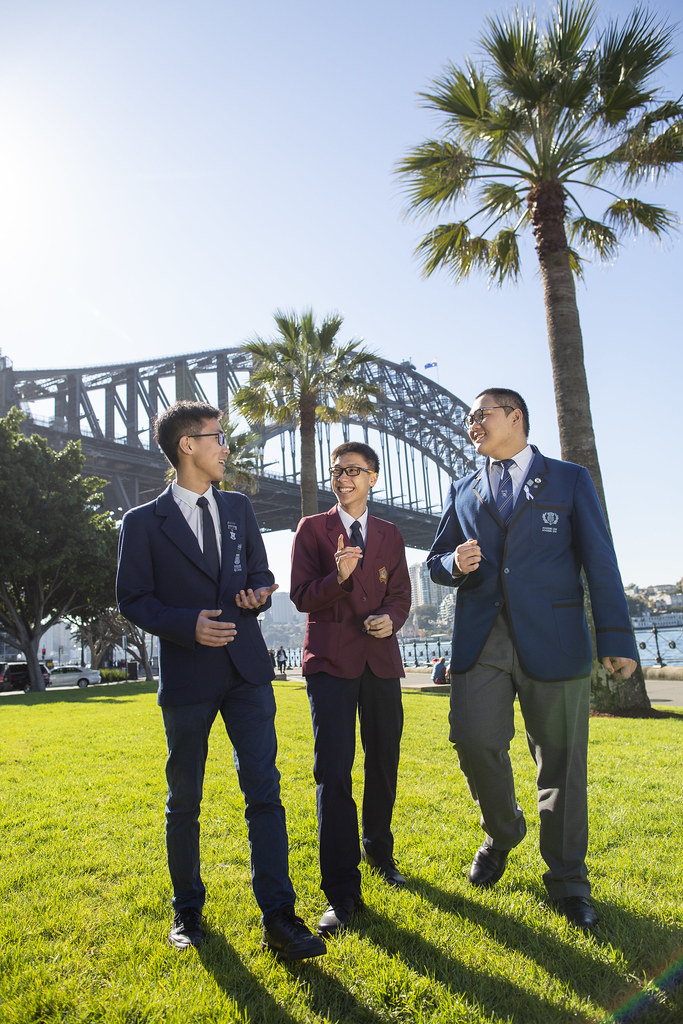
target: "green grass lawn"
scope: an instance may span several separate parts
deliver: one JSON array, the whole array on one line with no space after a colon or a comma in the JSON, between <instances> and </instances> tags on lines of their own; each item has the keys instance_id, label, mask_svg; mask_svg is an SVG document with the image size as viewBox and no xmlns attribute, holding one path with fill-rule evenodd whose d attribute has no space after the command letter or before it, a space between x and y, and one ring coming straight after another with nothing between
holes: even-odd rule
<instances>
[{"instance_id":1,"label":"green grass lawn","mask_svg":"<svg viewBox=\"0 0 683 1024\"><path fill-rule=\"evenodd\" d=\"M153 688L143 683L2 698L0 705L1 818L0 1021L4 1024L145 1024L193 1022L393 1024L397 1022L555 1024L573 1021L683 1022L683 823L682 714L646 720L594 718L591 725L589 866L601 921L596 937L585 936L549 910L541 877L533 769L520 721L512 753L530 832L493 891L476 891L466 882L469 863L482 838L477 817L447 737L447 698L408 692L404 697L406 719L395 824L397 858L410 883L405 891L389 890L363 867L366 908L352 930L329 943L327 957L287 966L261 951L259 913L251 893L243 806L224 730L214 726L202 813L202 850L208 939L199 950L180 953L166 945L171 913L163 834L165 742ZM310 715L302 684L276 683L281 772L299 914L313 927L326 903L319 889Z\"/></svg>"}]
</instances>

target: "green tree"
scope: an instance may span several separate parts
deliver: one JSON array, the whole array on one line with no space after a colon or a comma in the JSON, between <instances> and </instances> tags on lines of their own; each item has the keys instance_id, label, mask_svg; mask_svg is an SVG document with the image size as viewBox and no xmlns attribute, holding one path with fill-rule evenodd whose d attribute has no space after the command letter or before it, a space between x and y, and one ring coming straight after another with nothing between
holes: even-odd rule
<instances>
[{"instance_id":1,"label":"green tree","mask_svg":"<svg viewBox=\"0 0 683 1024\"><path fill-rule=\"evenodd\" d=\"M301 456L300 490L302 516L316 514L318 510L315 441L316 421L336 422L351 414L368 415L376 389L362 374L362 367L375 357L361 346L357 339L339 345L336 338L344 319L336 314L328 315L318 327L312 310L306 310L300 317L294 313L275 312L274 317L279 334L271 340L258 338L244 343L243 348L252 355L254 363L249 382L235 393L234 402L250 423L260 426L270 421L282 425L299 425Z\"/></svg>"},{"instance_id":2,"label":"green tree","mask_svg":"<svg viewBox=\"0 0 683 1024\"><path fill-rule=\"evenodd\" d=\"M683 105L660 94L652 80L672 53L672 28L637 7L621 26L611 21L603 31L596 31L596 5L589 0L559 3L540 32L534 14L517 11L504 18L489 18L480 40L484 55L480 68L468 59L462 68L450 65L421 98L443 117L443 136L412 149L396 169L406 184L409 210L416 215L452 213L463 204L464 216L429 230L417 248L426 276L443 267L458 282L475 270L485 271L494 284L517 279L521 269L520 238L529 228L533 234L543 287L562 457L589 469L607 515L594 435L574 279L582 274L584 252L611 260L618 252L620 234L644 231L658 238L669 232L677 220L671 212L622 191L659 178L683 160ZM648 705L642 679L603 694L611 707ZM591 199L606 205L595 219L585 211Z\"/></svg>"},{"instance_id":3,"label":"green tree","mask_svg":"<svg viewBox=\"0 0 683 1024\"><path fill-rule=\"evenodd\" d=\"M86 611L91 615L111 604L116 566L116 528L112 515L105 510L102 489L105 481L81 475L84 458L78 442L70 442L58 453L39 435L24 436L19 426L25 415L14 407L0 423L0 539L0 629L26 657L32 690L45 688L38 666L38 652L44 632L57 621Z\"/></svg>"}]
</instances>

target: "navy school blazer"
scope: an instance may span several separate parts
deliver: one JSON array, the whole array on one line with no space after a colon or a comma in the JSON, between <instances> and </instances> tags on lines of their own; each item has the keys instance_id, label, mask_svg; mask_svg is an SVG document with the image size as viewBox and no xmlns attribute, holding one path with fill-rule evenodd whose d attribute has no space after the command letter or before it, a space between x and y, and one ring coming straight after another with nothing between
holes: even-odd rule
<instances>
[{"instance_id":1,"label":"navy school blazer","mask_svg":"<svg viewBox=\"0 0 683 1024\"><path fill-rule=\"evenodd\" d=\"M476 663L500 608L505 604L517 653L525 673L538 680L555 681L590 675L593 651L585 612L581 569L586 570L596 630L598 657L638 657L615 553L595 488L585 467L544 457L537 448L507 530L501 520L492 495L486 466L451 485L437 533L427 559L433 581L456 589L451 672L465 672ZM453 578L454 549L471 537L479 541L483 558L476 572Z\"/></svg>"},{"instance_id":2,"label":"navy school blazer","mask_svg":"<svg viewBox=\"0 0 683 1024\"><path fill-rule=\"evenodd\" d=\"M222 557L220 579L213 578L196 538L177 505L170 486L155 500L126 512L121 526L116 592L120 613L144 630L160 637L159 705L179 705L203 702L223 691L230 661L246 681L257 685L272 682L272 664L256 616L270 606L270 599L257 611L243 611L235 605L235 595L242 589L271 586L275 580L269 569L265 549L250 500L241 493L213 490L220 512ZM238 634L226 647L214 648L196 643L195 626L200 609L222 608L221 620L235 622Z\"/></svg>"}]
</instances>

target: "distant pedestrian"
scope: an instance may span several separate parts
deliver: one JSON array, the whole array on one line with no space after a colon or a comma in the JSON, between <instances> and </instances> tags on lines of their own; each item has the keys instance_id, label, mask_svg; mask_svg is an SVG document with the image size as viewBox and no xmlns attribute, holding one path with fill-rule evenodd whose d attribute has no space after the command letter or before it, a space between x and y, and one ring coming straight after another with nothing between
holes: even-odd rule
<instances>
[{"instance_id":1,"label":"distant pedestrian","mask_svg":"<svg viewBox=\"0 0 683 1024\"><path fill-rule=\"evenodd\" d=\"M283 646L280 646L277 652L277 660L278 672L283 675L287 666L287 655L285 650Z\"/></svg>"},{"instance_id":2,"label":"distant pedestrian","mask_svg":"<svg viewBox=\"0 0 683 1024\"><path fill-rule=\"evenodd\" d=\"M446 674L445 657L442 657L435 662L431 676L432 680L435 684L443 684L446 680Z\"/></svg>"}]
</instances>

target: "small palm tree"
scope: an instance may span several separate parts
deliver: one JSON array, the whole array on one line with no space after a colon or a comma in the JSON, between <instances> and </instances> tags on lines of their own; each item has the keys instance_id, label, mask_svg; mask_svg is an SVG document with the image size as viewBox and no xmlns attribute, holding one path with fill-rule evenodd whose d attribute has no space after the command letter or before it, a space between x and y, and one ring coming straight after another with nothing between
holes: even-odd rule
<instances>
[{"instance_id":1,"label":"small palm tree","mask_svg":"<svg viewBox=\"0 0 683 1024\"><path fill-rule=\"evenodd\" d=\"M260 425L269 422L285 425L298 424L301 444L301 511L304 516L318 513L315 437L316 421L337 422L349 415L366 415L372 410L372 398L378 391L362 374L362 367L375 357L361 346L357 339L339 345L336 338L344 319L336 314L328 315L318 327L310 308L300 315L278 311L273 314L279 335L271 340L259 338L245 342L243 348L253 356L253 367L249 382L235 393L233 401L251 424Z\"/></svg>"},{"instance_id":2,"label":"small palm tree","mask_svg":"<svg viewBox=\"0 0 683 1024\"><path fill-rule=\"evenodd\" d=\"M503 19L490 18L481 39L485 59L480 69L468 60L463 68L450 65L423 96L426 105L444 116L444 137L413 148L397 168L406 183L410 211L416 214L450 213L459 203L473 199L466 216L430 229L417 248L426 276L443 267L458 281L481 269L496 283L518 278L521 266L519 237L526 228L533 232L542 278L562 456L589 469L605 509L604 495L593 430L574 277L582 273L582 252L591 251L606 260L617 254L619 233L646 231L659 238L676 223L671 212L619 191L649 179L656 180L683 160L683 106L660 95L651 80L672 53L672 29L637 7L622 26L612 23L591 42L597 6L589 0L574 3L561 1L549 18L544 33L539 32L534 14L514 13ZM596 220L585 210L591 198L607 204Z\"/></svg>"}]
</instances>

